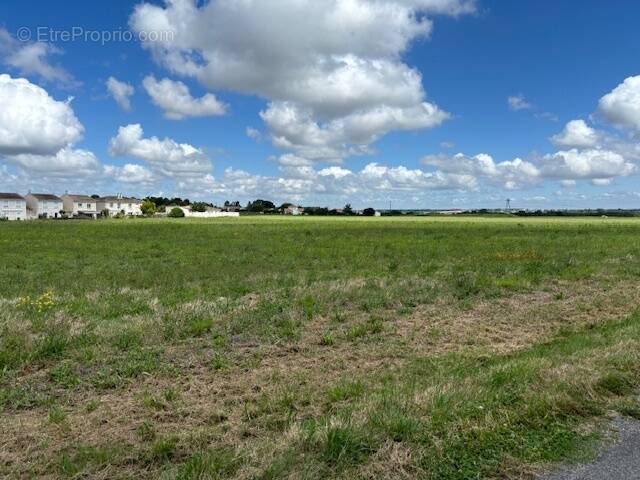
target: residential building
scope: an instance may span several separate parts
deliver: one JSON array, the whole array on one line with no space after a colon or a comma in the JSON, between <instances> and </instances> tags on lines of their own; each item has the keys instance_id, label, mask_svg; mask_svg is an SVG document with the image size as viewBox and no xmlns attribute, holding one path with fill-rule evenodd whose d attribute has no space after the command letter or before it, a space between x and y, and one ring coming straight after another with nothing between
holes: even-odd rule
<instances>
[{"instance_id":1,"label":"residential building","mask_svg":"<svg viewBox=\"0 0 640 480\"><path fill-rule=\"evenodd\" d=\"M63 202L61 198L52 194L30 193L26 195L27 212L30 218L59 218L63 209Z\"/></svg>"},{"instance_id":2,"label":"residential building","mask_svg":"<svg viewBox=\"0 0 640 480\"><path fill-rule=\"evenodd\" d=\"M185 206L167 205L165 212L167 215L172 209L177 208L183 211L185 217L194 218L211 218L234 217L239 217L241 213L237 212L228 212L224 211L219 208L215 207L207 207L206 212L197 212L192 210L191 206Z\"/></svg>"},{"instance_id":3,"label":"residential building","mask_svg":"<svg viewBox=\"0 0 640 480\"><path fill-rule=\"evenodd\" d=\"M230 212L239 212L243 209L239 201L230 202L226 201L223 208L223 211Z\"/></svg>"},{"instance_id":4,"label":"residential building","mask_svg":"<svg viewBox=\"0 0 640 480\"><path fill-rule=\"evenodd\" d=\"M118 214L122 214L130 216L137 216L142 215L141 206L142 200L130 197L125 197L120 194L117 195L104 197L97 200L97 208L98 212L107 212L111 216Z\"/></svg>"},{"instance_id":5,"label":"residential building","mask_svg":"<svg viewBox=\"0 0 640 480\"><path fill-rule=\"evenodd\" d=\"M11 220L27 220L27 210L25 198L16 193L0 193L0 218Z\"/></svg>"},{"instance_id":6,"label":"residential building","mask_svg":"<svg viewBox=\"0 0 640 480\"><path fill-rule=\"evenodd\" d=\"M97 208L97 200L89 196L83 195L67 194L62 196L63 204L63 210L67 216L79 218L88 217L93 218L97 218L98 211Z\"/></svg>"},{"instance_id":7,"label":"residential building","mask_svg":"<svg viewBox=\"0 0 640 480\"><path fill-rule=\"evenodd\" d=\"M288 205L284 210L284 214L287 215L299 216L304 214L304 208L299 206L292 205Z\"/></svg>"}]
</instances>

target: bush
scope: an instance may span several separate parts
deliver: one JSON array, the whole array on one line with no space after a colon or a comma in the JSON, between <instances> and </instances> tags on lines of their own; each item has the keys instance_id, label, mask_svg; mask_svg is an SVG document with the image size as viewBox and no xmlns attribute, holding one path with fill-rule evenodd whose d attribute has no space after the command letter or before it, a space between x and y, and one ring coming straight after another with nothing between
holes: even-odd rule
<instances>
[{"instance_id":1,"label":"bush","mask_svg":"<svg viewBox=\"0 0 640 480\"><path fill-rule=\"evenodd\" d=\"M371 208L367 208L363 210L363 216L374 216L376 212L375 209Z\"/></svg>"},{"instance_id":2,"label":"bush","mask_svg":"<svg viewBox=\"0 0 640 480\"><path fill-rule=\"evenodd\" d=\"M184 212L181 208L173 207L167 216L171 218L182 218L186 216Z\"/></svg>"},{"instance_id":3,"label":"bush","mask_svg":"<svg viewBox=\"0 0 640 480\"><path fill-rule=\"evenodd\" d=\"M142 214L146 216L153 216L153 214L157 211L157 207L155 203L149 199L145 199L142 203L140 207Z\"/></svg>"}]
</instances>

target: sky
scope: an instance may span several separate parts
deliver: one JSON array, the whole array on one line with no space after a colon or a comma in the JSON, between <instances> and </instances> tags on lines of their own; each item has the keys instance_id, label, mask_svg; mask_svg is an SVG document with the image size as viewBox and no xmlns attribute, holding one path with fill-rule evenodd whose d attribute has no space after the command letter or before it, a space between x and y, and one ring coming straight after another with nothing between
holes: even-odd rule
<instances>
[{"instance_id":1,"label":"sky","mask_svg":"<svg viewBox=\"0 0 640 480\"><path fill-rule=\"evenodd\" d=\"M0 3L0 191L177 196L214 203L261 198L306 205L393 208L499 208L509 199L515 208L640 208L640 61L638 57L640 2L565 1L443 0L115 0L108 2L38 0Z\"/></svg>"}]
</instances>

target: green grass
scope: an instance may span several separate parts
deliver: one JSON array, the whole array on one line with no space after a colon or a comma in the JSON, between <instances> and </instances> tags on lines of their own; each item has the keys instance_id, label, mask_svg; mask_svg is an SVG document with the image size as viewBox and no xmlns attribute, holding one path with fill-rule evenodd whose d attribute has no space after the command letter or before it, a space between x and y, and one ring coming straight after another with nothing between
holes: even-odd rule
<instances>
[{"instance_id":1,"label":"green grass","mask_svg":"<svg viewBox=\"0 0 640 480\"><path fill-rule=\"evenodd\" d=\"M519 476L533 467L589 455L607 411L640 418L636 395L640 382L640 315L635 311L640 265L640 221L604 219L437 218L250 218L214 221L160 220L4 223L0 228L0 430L5 451L0 477L62 476L72 478L352 478L401 477L465 479Z\"/></svg>"}]
</instances>

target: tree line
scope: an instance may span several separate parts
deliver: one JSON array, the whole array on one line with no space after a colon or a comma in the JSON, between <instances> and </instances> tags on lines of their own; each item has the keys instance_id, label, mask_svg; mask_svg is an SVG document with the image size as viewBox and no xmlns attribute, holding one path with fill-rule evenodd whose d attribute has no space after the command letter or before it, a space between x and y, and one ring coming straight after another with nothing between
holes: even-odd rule
<instances>
[{"instance_id":1,"label":"tree line","mask_svg":"<svg viewBox=\"0 0 640 480\"><path fill-rule=\"evenodd\" d=\"M188 198L184 199L177 197L172 198L151 196L144 199L141 206L142 213L145 215L152 215L156 213L167 213L167 207L188 207L195 212L204 212L209 208L215 207L212 203L202 202L191 202ZM298 206L291 203L284 203L277 207L273 201L262 199L256 199L247 203L245 207L242 207L239 201L225 201L222 209L226 210L241 211L246 213L261 214L283 214L289 208ZM301 207L305 215L328 216L350 216L358 214L352 207L351 204L347 204L342 208L331 209L327 207L319 207L315 206ZM366 208L360 214L366 216L374 216L377 212L372 208ZM176 216L179 212L174 212Z\"/></svg>"}]
</instances>

